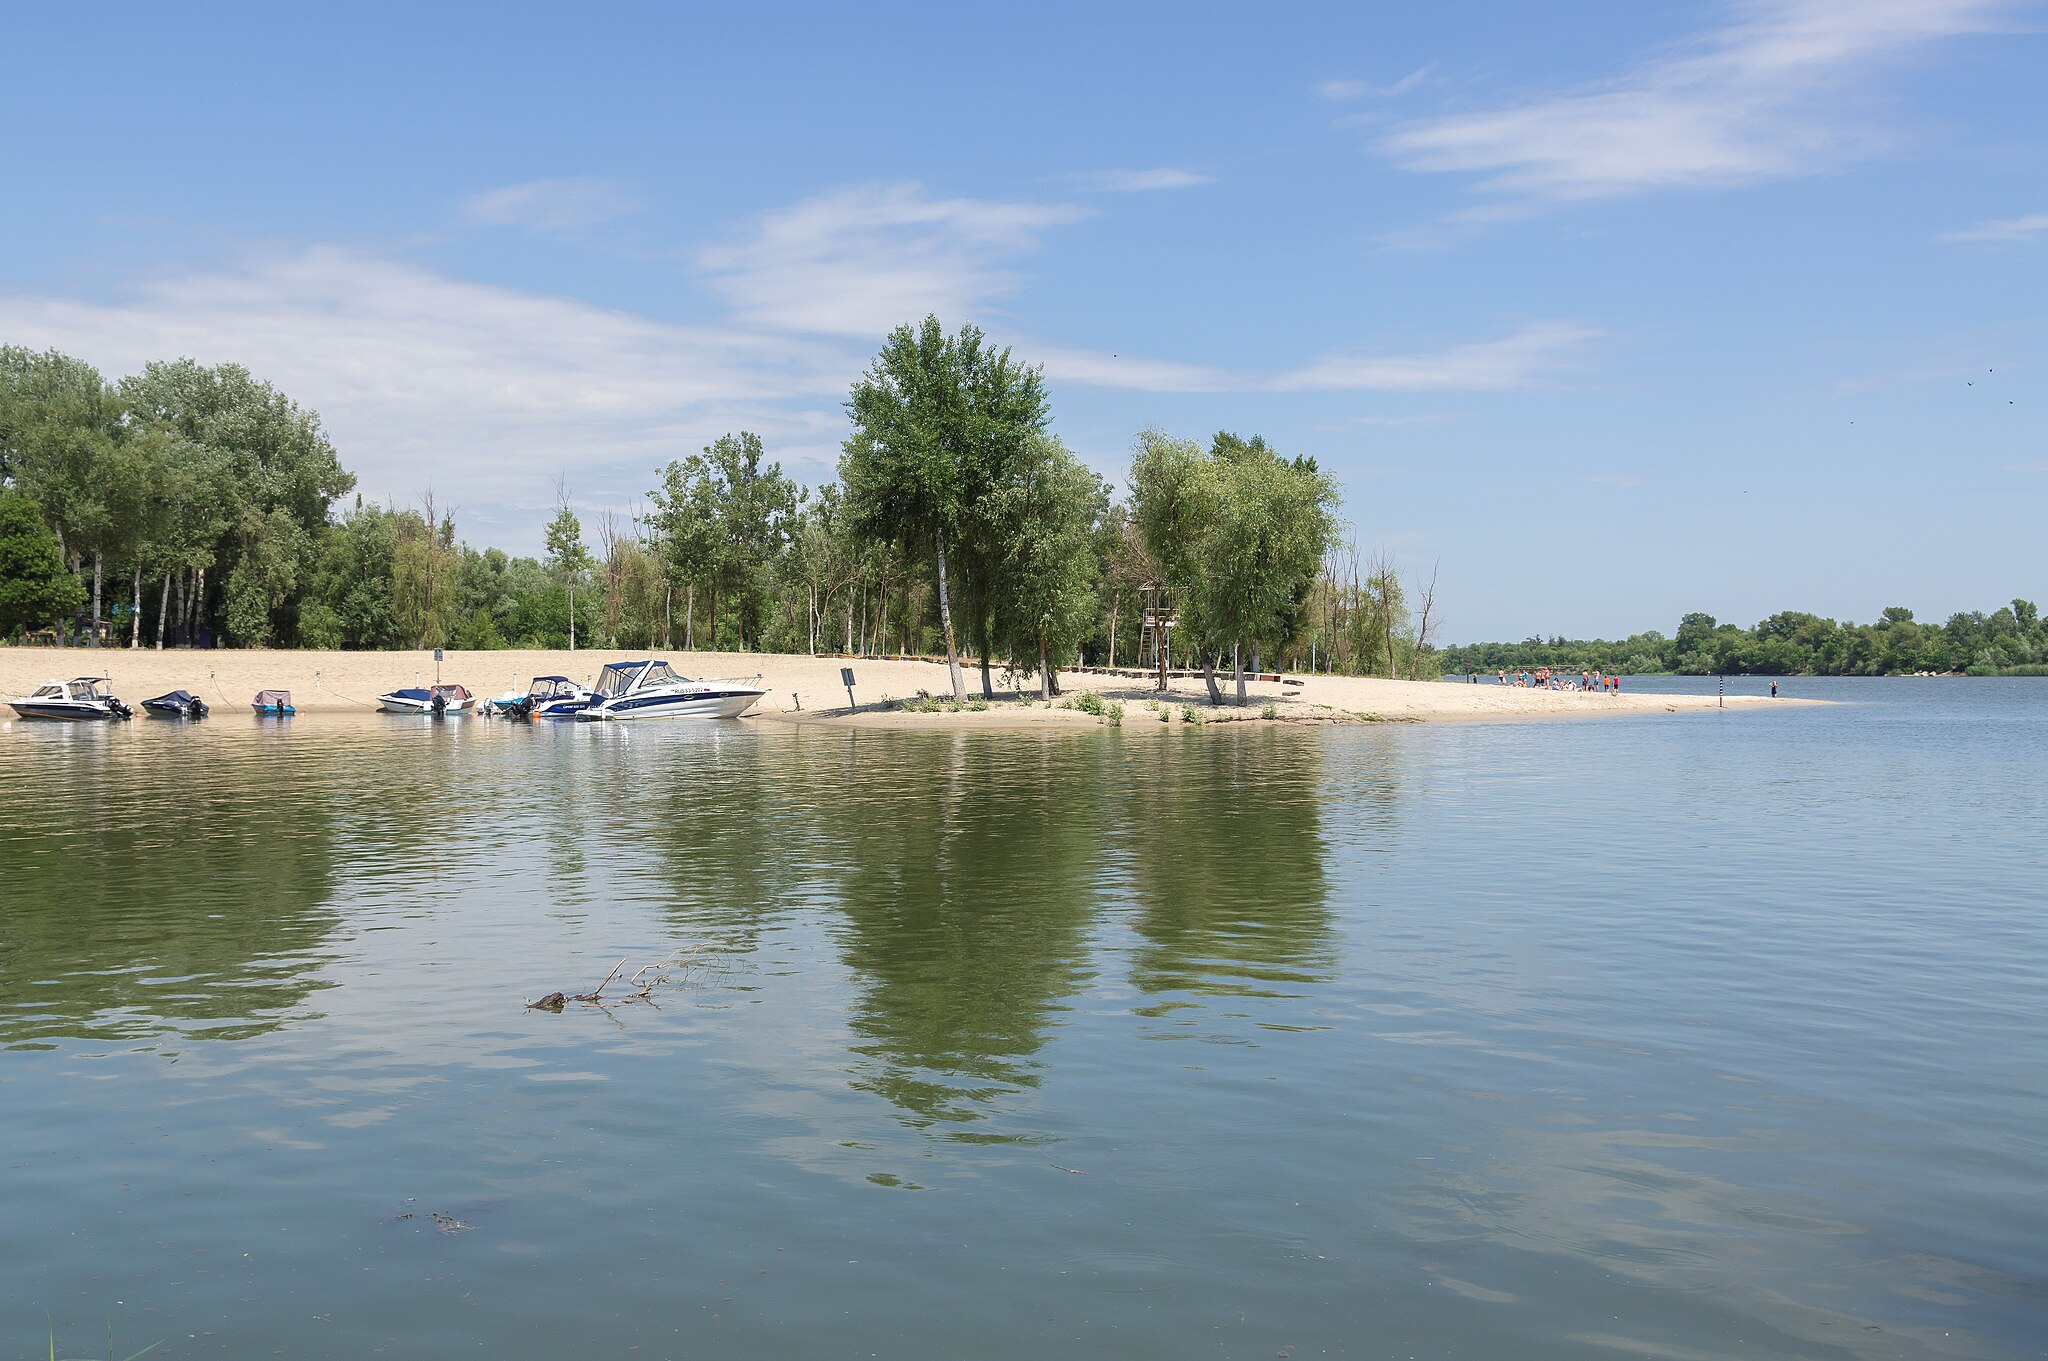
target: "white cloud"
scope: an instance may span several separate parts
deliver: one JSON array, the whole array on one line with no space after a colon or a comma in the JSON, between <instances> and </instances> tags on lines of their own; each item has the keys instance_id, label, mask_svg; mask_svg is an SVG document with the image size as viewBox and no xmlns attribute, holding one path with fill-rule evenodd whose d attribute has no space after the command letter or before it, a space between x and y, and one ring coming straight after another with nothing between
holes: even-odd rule
<instances>
[{"instance_id":1,"label":"white cloud","mask_svg":"<svg viewBox=\"0 0 2048 1361\"><path fill-rule=\"evenodd\" d=\"M653 467L744 423L770 437L784 458L814 449L829 463L843 417L838 404L862 357L848 350L733 328L676 326L563 298L456 280L418 267L338 248L269 254L235 269L163 277L117 302L0 296L0 330L11 342L75 352L111 375L136 372L148 361L187 355L206 363L236 361L319 413L368 498L407 500L432 482L457 502L545 505L557 471L567 470L572 490L622 503L646 491Z\"/></svg>"},{"instance_id":2,"label":"white cloud","mask_svg":"<svg viewBox=\"0 0 2048 1361\"><path fill-rule=\"evenodd\" d=\"M2048 231L2048 213L2035 213L2011 219L1988 221L1970 229L1947 233L1938 238L1943 242L2003 241L2007 242L2030 241Z\"/></svg>"},{"instance_id":3,"label":"white cloud","mask_svg":"<svg viewBox=\"0 0 2048 1361\"><path fill-rule=\"evenodd\" d=\"M1311 88L1317 97L1330 102L1350 102L1370 97L1396 98L1411 91L1428 79L1433 68L1425 65L1389 85L1379 86L1358 79L1334 79L1321 82Z\"/></svg>"},{"instance_id":4,"label":"white cloud","mask_svg":"<svg viewBox=\"0 0 2048 1361\"><path fill-rule=\"evenodd\" d=\"M482 225L535 227L549 231L599 224L638 210L638 204L617 183L589 178L542 179L498 188L472 196L463 204L463 215L468 221Z\"/></svg>"},{"instance_id":5,"label":"white cloud","mask_svg":"<svg viewBox=\"0 0 2048 1361\"><path fill-rule=\"evenodd\" d=\"M1014 292L1022 280L1002 262L1035 250L1047 229L1082 219L1087 211L1074 205L929 198L915 183L844 188L756 217L737 240L698 251L696 259L708 287L743 320L781 330L872 338L929 314L962 321Z\"/></svg>"},{"instance_id":6,"label":"white cloud","mask_svg":"<svg viewBox=\"0 0 2048 1361\"><path fill-rule=\"evenodd\" d=\"M8 342L75 353L113 376L139 371L148 361L186 356L208 363L237 361L320 415L368 499L406 501L434 485L480 540L532 552L559 472L582 505L627 506L642 498L658 465L739 427L757 430L793 474L813 483L830 477L846 425L842 398L888 326L937 310L951 325L975 317L1060 384L1161 393L1502 390L1538 382L1593 333L1568 322L1538 323L1502 338L1425 353L1328 357L1279 375L1040 342L980 313L1019 283L1006 266L1056 226L1083 216L1073 206L929 198L910 185L839 191L754 220L736 242L702 252L708 285L732 310L707 324L673 324L568 298L458 279L400 259L332 246L258 252L229 267L166 273L110 300L0 294L0 333Z\"/></svg>"},{"instance_id":7,"label":"white cloud","mask_svg":"<svg viewBox=\"0 0 2048 1361\"><path fill-rule=\"evenodd\" d=\"M1573 322L1547 322L1530 325L1507 337L1426 353L1326 357L1280 374L1260 374L1103 351L1018 342L1018 353L1044 366L1048 379L1080 385L1172 393L1339 391L1417 392L1424 391L1495 391L1531 386L1569 361L1572 351L1598 334ZM1396 423L1406 418L1384 418L1385 423Z\"/></svg>"},{"instance_id":8,"label":"white cloud","mask_svg":"<svg viewBox=\"0 0 2048 1361\"><path fill-rule=\"evenodd\" d=\"M1491 391L1528 387L1569 360L1570 353L1598 333L1570 322L1544 322L1526 326L1511 336L1422 354L1328 357L1270 380L1262 386L1271 391L1352 390L1399 392L1452 390Z\"/></svg>"},{"instance_id":9,"label":"white cloud","mask_svg":"<svg viewBox=\"0 0 2048 1361\"><path fill-rule=\"evenodd\" d=\"M1180 168L1161 167L1147 170L1112 170L1086 173L1074 177L1074 182L1084 188L1115 192L1139 192L1192 187L1210 183L1213 176Z\"/></svg>"},{"instance_id":10,"label":"white cloud","mask_svg":"<svg viewBox=\"0 0 2048 1361\"><path fill-rule=\"evenodd\" d=\"M1406 123L1377 139L1376 150L1411 171L1478 173L1483 188L1543 199L1566 200L1620 196L1663 189L1729 187L1829 171L1880 146L1883 135L1849 115L1854 96L1875 67L1901 60L1941 38L1992 31L2012 7L2008 0L1777 0L1740 6L1737 21L1645 62L1626 76L1566 94L1539 98L1489 111L1455 114Z\"/></svg>"}]
</instances>

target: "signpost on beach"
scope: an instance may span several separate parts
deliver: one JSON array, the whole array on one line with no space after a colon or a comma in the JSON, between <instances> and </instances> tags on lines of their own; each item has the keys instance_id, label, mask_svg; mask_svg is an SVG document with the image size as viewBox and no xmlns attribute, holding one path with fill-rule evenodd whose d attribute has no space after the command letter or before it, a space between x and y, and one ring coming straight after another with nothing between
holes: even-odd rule
<instances>
[{"instance_id":1,"label":"signpost on beach","mask_svg":"<svg viewBox=\"0 0 2048 1361\"><path fill-rule=\"evenodd\" d=\"M855 679L853 669L849 667L843 667L840 671L842 683L847 691L850 709L857 708L854 693Z\"/></svg>"}]
</instances>

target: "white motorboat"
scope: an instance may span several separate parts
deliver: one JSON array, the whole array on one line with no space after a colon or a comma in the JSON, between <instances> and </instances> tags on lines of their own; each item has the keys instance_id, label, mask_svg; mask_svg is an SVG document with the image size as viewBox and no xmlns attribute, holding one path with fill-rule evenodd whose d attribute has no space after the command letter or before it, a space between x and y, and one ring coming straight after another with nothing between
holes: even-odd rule
<instances>
[{"instance_id":1,"label":"white motorboat","mask_svg":"<svg viewBox=\"0 0 2048 1361\"><path fill-rule=\"evenodd\" d=\"M109 692L105 678L82 677L69 681L50 680L30 695L8 700L10 705L20 717L66 721L119 720L132 717L133 710Z\"/></svg>"},{"instance_id":2,"label":"white motorboat","mask_svg":"<svg viewBox=\"0 0 2048 1361\"><path fill-rule=\"evenodd\" d=\"M593 691L564 676L533 677L526 694L507 707L512 714L532 719L574 718L596 698Z\"/></svg>"},{"instance_id":3,"label":"white motorboat","mask_svg":"<svg viewBox=\"0 0 2048 1361\"><path fill-rule=\"evenodd\" d=\"M677 675L665 660L641 660L612 663L602 669L589 704L575 716L584 720L630 720L660 718L732 718L741 715L767 691L743 682L724 680L693 680Z\"/></svg>"},{"instance_id":4,"label":"white motorboat","mask_svg":"<svg viewBox=\"0 0 2048 1361\"><path fill-rule=\"evenodd\" d=\"M436 716L457 716L469 711L476 703L475 697L462 685L450 683L396 690L379 696L378 707L382 712Z\"/></svg>"}]
</instances>

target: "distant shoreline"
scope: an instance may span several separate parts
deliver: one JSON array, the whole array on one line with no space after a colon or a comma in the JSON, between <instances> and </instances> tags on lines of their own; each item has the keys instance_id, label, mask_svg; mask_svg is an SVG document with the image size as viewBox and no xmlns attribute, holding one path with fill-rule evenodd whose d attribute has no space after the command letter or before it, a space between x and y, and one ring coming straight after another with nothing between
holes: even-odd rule
<instances>
[{"instance_id":1,"label":"distant shoreline","mask_svg":"<svg viewBox=\"0 0 2048 1361\"><path fill-rule=\"evenodd\" d=\"M878 728L1008 729L1101 725L1107 718L1072 708L1024 702L1012 686L1022 682L1024 698L1035 699L1035 681L994 674L998 698L986 707L950 712L911 712L892 706L925 694L947 699L951 692L946 666L935 661L648 649L446 652L437 673L484 698L525 687L532 676L560 674L587 681L606 662L639 655L664 655L682 674L698 677L758 677L769 692L747 719ZM1228 676L1218 676L1227 703L1212 709L1200 677L1174 677L1163 696L1146 679L1068 670L1059 677L1066 700L1091 692L1108 705L1121 704L1124 729L1152 731L1190 727L1181 711L1192 710L1196 723L1268 721L1315 724L1385 722L1497 721L1689 712L1717 708L1718 696L1635 693L1624 678L1621 694L1562 692L1507 686L1311 675L1247 683L1247 707L1237 709ZM246 711L257 689L288 689L301 716L373 711L378 694L437 677L433 653L254 650L55 649L0 647L0 699L25 694L47 680L106 673L116 694L131 704L174 689L188 689L212 705L217 716ZM1727 709L1814 704L1824 701L1730 696ZM964 666L970 702L981 696L979 668ZM840 682L842 667L855 672L854 708Z\"/></svg>"}]
</instances>

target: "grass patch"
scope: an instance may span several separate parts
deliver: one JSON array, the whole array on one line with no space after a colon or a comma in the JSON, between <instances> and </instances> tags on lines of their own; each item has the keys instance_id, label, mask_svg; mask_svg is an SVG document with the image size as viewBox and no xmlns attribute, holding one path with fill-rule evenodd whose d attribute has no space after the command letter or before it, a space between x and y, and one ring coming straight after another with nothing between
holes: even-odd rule
<instances>
[{"instance_id":1,"label":"grass patch","mask_svg":"<svg viewBox=\"0 0 2048 1361\"><path fill-rule=\"evenodd\" d=\"M1269 721L1277 718L1277 705L1270 701L1262 706L1260 713L1261 718Z\"/></svg>"}]
</instances>

